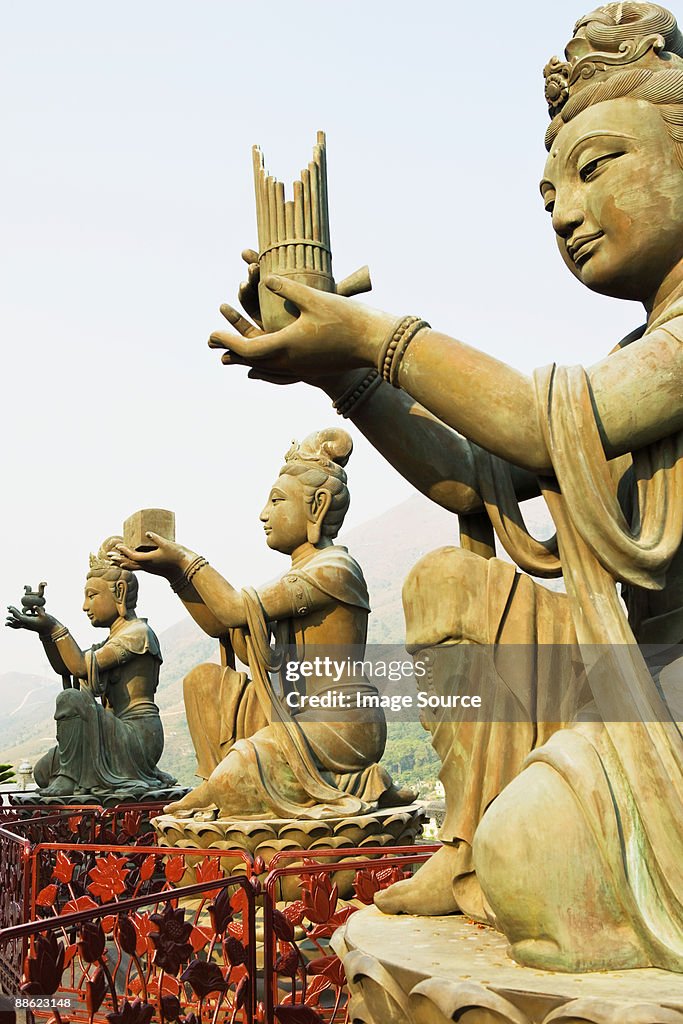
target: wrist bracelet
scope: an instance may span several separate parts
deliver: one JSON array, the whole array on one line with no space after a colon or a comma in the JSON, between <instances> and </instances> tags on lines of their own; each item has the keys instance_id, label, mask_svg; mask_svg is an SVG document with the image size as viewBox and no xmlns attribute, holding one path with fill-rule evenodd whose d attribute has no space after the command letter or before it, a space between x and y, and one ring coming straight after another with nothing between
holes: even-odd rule
<instances>
[{"instance_id":1,"label":"wrist bracelet","mask_svg":"<svg viewBox=\"0 0 683 1024\"><path fill-rule=\"evenodd\" d=\"M41 639L48 639L53 642L55 642L69 635L69 630L64 626L59 626L49 633L50 634L41 635Z\"/></svg>"},{"instance_id":2,"label":"wrist bracelet","mask_svg":"<svg viewBox=\"0 0 683 1024\"><path fill-rule=\"evenodd\" d=\"M339 415L345 418L349 417L351 411L368 398L381 385L381 379L377 370L372 368L362 380L346 389L339 398L334 401L333 406Z\"/></svg>"},{"instance_id":3,"label":"wrist bracelet","mask_svg":"<svg viewBox=\"0 0 683 1024\"><path fill-rule=\"evenodd\" d=\"M203 556L197 556L190 564L183 573L170 582L171 588L175 593L179 593L188 586L195 575L204 567L210 564Z\"/></svg>"},{"instance_id":4,"label":"wrist bracelet","mask_svg":"<svg viewBox=\"0 0 683 1024\"><path fill-rule=\"evenodd\" d=\"M398 388L398 375L401 362L410 343L418 332L430 326L426 321L414 316L406 316L396 323L392 331L383 346L378 359L378 371L382 379Z\"/></svg>"}]
</instances>

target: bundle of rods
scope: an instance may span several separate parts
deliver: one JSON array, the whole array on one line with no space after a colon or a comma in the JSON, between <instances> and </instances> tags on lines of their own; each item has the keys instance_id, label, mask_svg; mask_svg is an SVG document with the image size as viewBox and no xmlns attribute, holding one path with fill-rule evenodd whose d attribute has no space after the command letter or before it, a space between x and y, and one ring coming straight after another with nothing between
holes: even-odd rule
<instances>
[{"instance_id":1,"label":"bundle of rods","mask_svg":"<svg viewBox=\"0 0 683 1024\"><path fill-rule=\"evenodd\" d=\"M259 254L262 272L313 271L332 277L327 187L326 147L325 132L318 132L312 160L301 173L301 179L293 182L293 200L285 201L285 185L266 173L262 151L255 145L252 150L257 211Z\"/></svg>"}]
</instances>

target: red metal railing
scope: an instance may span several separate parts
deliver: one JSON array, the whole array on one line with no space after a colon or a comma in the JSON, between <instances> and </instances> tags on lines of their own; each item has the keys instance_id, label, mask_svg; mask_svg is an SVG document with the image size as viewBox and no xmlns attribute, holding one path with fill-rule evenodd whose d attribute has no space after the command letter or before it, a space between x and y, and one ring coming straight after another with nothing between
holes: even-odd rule
<instances>
[{"instance_id":1,"label":"red metal railing","mask_svg":"<svg viewBox=\"0 0 683 1024\"><path fill-rule=\"evenodd\" d=\"M258 881L238 875L121 900L0 930L0 949L11 943L30 943L19 1007L27 1011L27 1017L48 1016L59 1024L63 1008L70 1022L104 1020L107 1012L111 1024L143 1024L154 1016L161 1022L228 1024L251 1024L255 1020L256 984L255 900L260 888ZM200 897L190 920L185 920L189 902ZM229 896L230 887L238 889L241 897ZM152 907L156 913L138 913Z\"/></svg>"},{"instance_id":2,"label":"red metal railing","mask_svg":"<svg viewBox=\"0 0 683 1024\"><path fill-rule=\"evenodd\" d=\"M384 846L310 851L281 851L271 859L269 872L262 886L264 897L264 994L263 1019L269 1023L278 1018L278 1007L299 1004L317 1012L321 1022L346 1021L347 994L343 965L328 943L332 935L358 908L358 904L371 904L375 892L412 873L409 869L424 862L439 848L439 844L388 848ZM287 881L298 879L298 895L287 892ZM283 996L282 978L289 982L290 992Z\"/></svg>"},{"instance_id":3,"label":"red metal railing","mask_svg":"<svg viewBox=\"0 0 683 1024\"><path fill-rule=\"evenodd\" d=\"M330 945L331 936L360 906L372 903L374 892L409 874L440 846L363 847L277 851L261 885L255 876L265 874L265 864L242 850L160 847L154 843L155 833L136 835L142 821L137 807L103 808L88 806L19 818L0 827L0 876L4 885L0 896L11 915L0 920L13 926L0 931L0 981L6 993L26 995L45 991L38 964L61 997L73 1000L69 1021L105 1022L105 1013L115 1014L109 1024L149 1024L152 1015L162 1024L228 1024L232 1022L318 1020L324 1024L345 1022L348 996L342 964ZM176 936L170 971L164 967L164 933ZM32 1007L36 1015L60 1020L58 1007ZM256 912L263 899L263 925L257 941ZM237 885L236 894L228 900L220 894ZM198 905L187 903L199 896ZM70 841L45 841L55 837Z\"/></svg>"}]
</instances>

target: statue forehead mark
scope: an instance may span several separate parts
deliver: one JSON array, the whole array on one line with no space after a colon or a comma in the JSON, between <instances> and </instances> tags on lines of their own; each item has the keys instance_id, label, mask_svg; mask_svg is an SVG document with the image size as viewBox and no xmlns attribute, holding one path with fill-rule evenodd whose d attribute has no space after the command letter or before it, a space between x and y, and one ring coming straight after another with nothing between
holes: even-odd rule
<instances>
[{"instance_id":1,"label":"statue forehead mark","mask_svg":"<svg viewBox=\"0 0 683 1024\"><path fill-rule=\"evenodd\" d=\"M595 138L601 138L618 139L632 141L636 141L636 137L630 134L616 130L602 129L594 129L583 134L572 144L565 158L565 163L568 163L576 150L585 143ZM548 161L552 160L556 161L560 154L559 142L553 148L549 154ZM555 187L545 178L541 183L541 191L544 191L544 186L549 185Z\"/></svg>"}]
</instances>

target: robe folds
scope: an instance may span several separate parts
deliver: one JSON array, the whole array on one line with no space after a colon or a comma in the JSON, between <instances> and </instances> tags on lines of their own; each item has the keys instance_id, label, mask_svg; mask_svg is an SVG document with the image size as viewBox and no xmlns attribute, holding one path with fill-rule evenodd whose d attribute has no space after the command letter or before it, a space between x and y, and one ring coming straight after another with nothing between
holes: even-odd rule
<instances>
[{"instance_id":1,"label":"robe folds","mask_svg":"<svg viewBox=\"0 0 683 1024\"><path fill-rule=\"evenodd\" d=\"M447 811L441 838L462 845L462 874L474 867L486 898L517 959L529 965L565 971L651 965L683 973L683 736L666 679L683 682L683 477L683 433L651 429L655 440L638 450L607 460L587 372L581 367L550 366L535 373L536 411L552 465L552 474L538 481L557 530L554 539L540 543L528 535L515 497L508 463L472 445L480 492L490 525L490 556L494 553L493 532L517 566L536 577L563 576L567 595L552 593L492 556L487 560L462 549L447 558L437 552L415 568L404 589L408 637L415 651L431 643L493 645L480 656L482 689L495 693L492 718L509 718L510 706L520 707L513 722L436 722L432 727L435 747L442 757ZM655 344L670 363L670 381L680 380L683 357L683 297L678 290L644 329L629 336L625 344ZM555 645L555 667L569 681L579 651L584 677L566 717L545 720L542 713L547 686L557 674L542 667L545 644ZM500 660L517 643L537 645L526 670L501 672ZM452 567L451 601L443 601L442 576ZM658 644L660 663L653 667L642 644ZM557 850L566 835L575 836L572 858ZM668 385L677 409L683 408L683 393ZM562 666L562 646L573 652Z\"/></svg>"},{"instance_id":2,"label":"robe folds","mask_svg":"<svg viewBox=\"0 0 683 1024\"><path fill-rule=\"evenodd\" d=\"M286 651L303 657L306 652L298 648L292 618L268 624L257 590L244 590L247 626L230 631L234 647L246 654L249 674L226 667L221 670L216 701L215 672L203 672L184 690L188 723L198 757L198 773L210 780L222 816L326 818L371 811L391 785L389 774L379 765L386 739L386 723L381 709L306 709L295 713L286 705L282 661ZM291 589L293 612L309 586L340 602L368 612L368 593L360 568L344 547L335 545L320 549L303 566L293 567L284 577ZM337 681L308 679L319 697L328 691L377 692L365 680L346 676ZM213 723L206 714L209 700L217 711Z\"/></svg>"},{"instance_id":3,"label":"robe folds","mask_svg":"<svg viewBox=\"0 0 683 1024\"><path fill-rule=\"evenodd\" d=\"M139 798L150 792L175 785L176 779L156 766L164 747L163 729L158 708L152 698L157 685L161 655L158 640L145 619L127 619L109 638L86 652L87 679L80 689L66 689L58 695L55 714L58 744L39 760L34 769L34 776L40 788L45 788L59 773L75 780L77 793L103 797L113 793ZM114 687L125 687L127 679L139 674L149 678L149 698L133 700L116 715L108 700ZM101 673L97 668L96 652L106 646L114 647L117 655L117 666ZM101 696L105 703L98 703L96 696Z\"/></svg>"}]
</instances>

